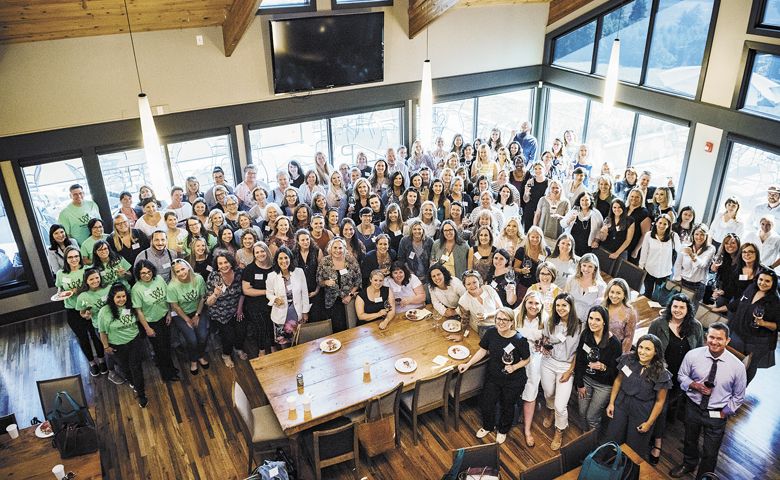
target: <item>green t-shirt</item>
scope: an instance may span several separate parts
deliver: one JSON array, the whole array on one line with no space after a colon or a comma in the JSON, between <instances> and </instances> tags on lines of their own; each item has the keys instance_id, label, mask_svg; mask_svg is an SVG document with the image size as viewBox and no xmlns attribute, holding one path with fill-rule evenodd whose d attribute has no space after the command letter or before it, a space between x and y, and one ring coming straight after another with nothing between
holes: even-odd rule
<instances>
[{"instance_id":1,"label":"green t-shirt","mask_svg":"<svg viewBox=\"0 0 780 480\"><path fill-rule=\"evenodd\" d=\"M66 206L59 214L58 221L63 226L69 237L75 238L80 245L91 235L87 225L91 218L101 218L97 204L90 200L84 200L79 208L71 203Z\"/></svg>"},{"instance_id":2,"label":"green t-shirt","mask_svg":"<svg viewBox=\"0 0 780 480\"><path fill-rule=\"evenodd\" d=\"M170 303L177 303L185 313L191 313L195 312L201 299L205 295L206 289L205 282L201 276L193 272L191 274L192 281L189 283L182 283L177 280L173 280L168 284L167 293L167 301Z\"/></svg>"},{"instance_id":3,"label":"green t-shirt","mask_svg":"<svg viewBox=\"0 0 780 480\"><path fill-rule=\"evenodd\" d=\"M103 285L110 286L119 279L129 291L131 287L124 276L120 277L119 270L121 269L128 273L130 273L132 267L124 257L120 257L120 261L112 266L106 266L100 273Z\"/></svg>"},{"instance_id":4,"label":"green t-shirt","mask_svg":"<svg viewBox=\"0 0 780 480\"><path fill-rule=\"evenodd\" d=\"M152 323L156 322L163 318L169 311L169 305L167 302L167 284L161 276L157 275L151 282L144 282L138 281L132 288L132 293L131 295L133 307L141 309L147 322Z\"/></svg>"},{"instance_id":5,"label":"green t-shirt","mask_svg":"<svg viewBox=\"0 0 780 480\"><path fill-rule=\"evenodd\" d=\"M97 241L91 235L80 243L80 250L82 257L91 259L93 251L94 245ZM103 233L102 239L104 240L109 236Z\"/></svg>"},{"instance_id":6,"label":"green t-shirt","mask_svg":"<svg viewBox=\"0 0 780 480\"><path fill-rule=\"evenodd\" d=\"M108 336L109 343L115 345L123 345L128 343L140 334L135 313L130 309L123 307L119 309L119 318L113 318L110 307L106 305L99 310L98 319L98 330Z\"/></svg>"},{"instance_id":7,"label":"green t-shirt","mask_svg":"<svg viewBox=\"0 0 780 480\"><path fill-rule=\"evenodd\" d=\"M206 238L207 248L209 252L213 250L216 245L217 241L216 237L212 234L208 234ZM187 235L183 239L184 243L182 249L182 257L188 257L191 253L190 246L187 242Z\"/></svg>"},{"instance_id":8,"label":"green t-shirt","mask_svg":"<svg viewBox=\"0 0 780 480\"><path fill-rule=\"evenodd\" d=\"M94 327L98 329L98 315L101 308L106 305L107 300L107 296L110 286L105 286L94 291L90 290L83 292L78 295L77 304L78 311L90 310L92 315L91 320Z\"/></svg>"},{"instance_id":9,"label":"green t-shirt","mask_svg":"<svg viewBox=\"0 0 780 480\"><path fill-rule=\"evenodd\" d=\"M55 281L55 285L62 291L77 289L81 287L83 283L84 271L84 267L82 267L77 270L67 273L63 270L59 270L56 275ZM64 306L68 309L77 309L77 295L72 295L64 300Z\"/></svg>"}]
</instances>

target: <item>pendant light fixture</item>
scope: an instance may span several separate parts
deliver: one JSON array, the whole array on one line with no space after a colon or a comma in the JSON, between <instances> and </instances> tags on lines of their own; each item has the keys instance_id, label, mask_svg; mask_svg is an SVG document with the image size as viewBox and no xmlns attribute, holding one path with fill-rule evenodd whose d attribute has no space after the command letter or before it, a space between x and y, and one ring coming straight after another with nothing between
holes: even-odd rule
<instances>
[{"instance_id":1,"label":"pendant light fixture","mask_svg":"<svg viewBox=\"0 0 780 480\"><path fill-rule=\"evenodd\" d=\"M168 190L170 183L170 178L162 156L160 144L148 98L143 89L140 76L130 19L127 4L127 0L123 0L137 77L139 88L138 103L142 134L144 152L149 174L147 178L151 178L151 182L157 195Z\"/></svg>"},{"instance_id":2,"label":"pendant light fixture","mask_svg":"<svg viewBox=\"0 0 780 480\"><path fill-rule=\"evenodd\" d=\"M610 111L614 106L619 76L620 52L620 41L619 37L620 33L623 10L622 4L616 11L618 15L618 29L615 40L613 42L606 74L604 91L603 96L603 106L605 111Z\"/></svg>"},{"instance_id":3,"label":"pendant light fixture","mask_svg":"<svg viewBox=\"0 0 780 480\"><path fill-rule=\"evenodd\" d=\"M421 88L419 100L420 116L420 133L419 138L421 141L424 149L429 149L432 145L433 115L433 102L432 81L431 64L428 53L428 30L426 27L426 58L423 65Z\"/></svg>"}]
</instances>

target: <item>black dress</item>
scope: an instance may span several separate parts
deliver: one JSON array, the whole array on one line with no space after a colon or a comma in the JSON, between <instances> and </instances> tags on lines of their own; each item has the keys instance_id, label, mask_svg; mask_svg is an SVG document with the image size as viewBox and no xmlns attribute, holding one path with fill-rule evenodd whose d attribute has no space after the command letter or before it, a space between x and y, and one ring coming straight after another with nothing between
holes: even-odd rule
<instances>
[{"instance_id":1,"label":"black dress","mask_svg":"<svg viewBox=\"0 0 780 480\"><path fill-rule=\"evenodd\" d=\"M530 178L524 182L522 190L518 189L521 196L522 218L523 228L527 231L533 225L534 217L539 200L545 195L549 181L546 179L542 182L537 182L532 178ZM525 190L525 185L532 181L533 181L531 188L530 197L528 202L523 201L522 197L523 197Z\"/></svg>"},{"instance_id":2,"label":"black dress","mask_svg":"<svg viewBox=\"0 0 780 480\"><path fill-rule=\"evenodd\" d=\"M635 210L629 214L629 218L633 218L635 227L632 240L628 248L629 258L634 264L638 263L639 255L632 258L631 255L634 250L643 240L643 235L641 229L641 224L645 218L649 218L649 213L647 209L643 207L633 209Z\"/></svg>"},{"instance_id":3,"label":"black dress","mask_svg":"<svg viewBox=\"0 0 780 480\"><path fill-rule=\"evenodd\" d=\"M316 278L318 262L318 256L319 250L310 247L309 253L305 261L297 247L294 252L295 261L297 266L303 269L307 283L307 290L310 294L318 289L318 283ZM324 293L321 289L315 296L309 298L311 306L309 314L309 321L315 322L323 320L327 318L324 306Z\"/></svg>"},{"instance_id":4,"label":"black dress","mask_svg":"<svg viewBox=\"0 0 780 480\"><path fill-rule=\"evenodd\" d=\"M268 304L268 298L264 295L255 297L245 296L243 307L245 317L248 322L247 327L247 337L251 345L253 340L255 340L259 349L264 350L269 354L275 341L274 330L273 324L270 316L271 308ZM254 261L246 266L243 272L242 279L250 283L251 288L265 291L267 278L274 269L258 267Z\"/></svg>"},{"instance_id":5,"label":"black dress","mask_svg":"<svg viewBox=\"0 0 780 480\"><path fill-rule=\"evenodd\" d=\"M389 299L389 287L382 286L380 289L380 294L379 301L374 301L378 298L368 299L367 289L364 288L360 290L358 294L364 303L364 312L367 314L372 314L380 312L381 310L385 308L385 304ZM372 323L369 321L363 321L357 318L357 324L358 326Z\"/></svg>"},{"instance_id":6,"label":"black dress","mask_svg":"<svg viewBox=\"0 0 780 480\"><path fill-rule=\"evenodd\" d=\"M606 240L601 243L602 248L611 253L613 253L621 247L627 238L628 230L635 221L630 217L626 217L626 221L616 225L612 225L610 221Z\"/></svg>"},{"instance_id":7,"label":"black dress","mask_svg":"<svg viewBox=\"0 0 780 480\"><path fill-rule=\"evenodd\" d=\"M506 285L508 285L508 281L506 279L506 273L498 276L494 276L488 280L489 285L496 291L498 295L501 300L503 306L511 308L515 308L518 304L519 296L516 291L516 300L514 304L510 304L507 299ZM515 284L515 288L517 288L517 284Z\"/></svg>"},{"instance_id":8,"label":"black dress","mask_svg":"<svg viewBox=\"0 0 780 480\"><path fill-rule=\"evenodd\" d=\"M586 220L580 220L579 215L576 215L570 231L570 232L575 242L575 254L580 257L592 251L592 249L589 241L591 230L591 223L593 219L592 215Z\"/></svg>"}]
</instances>

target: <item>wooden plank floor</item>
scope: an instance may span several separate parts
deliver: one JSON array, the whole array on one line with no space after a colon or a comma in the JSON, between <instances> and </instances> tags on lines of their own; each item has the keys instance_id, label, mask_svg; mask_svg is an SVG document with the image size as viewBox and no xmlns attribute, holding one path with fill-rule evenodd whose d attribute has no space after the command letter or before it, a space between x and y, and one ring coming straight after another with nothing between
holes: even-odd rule
<instances>
[{"instance_id":1,"label":"wooden plank floor","mask_svg":"<svg viewBox=\"0 0 780 480\"><path fill-rule=\"evenodd\" d=\"M253 406L266 403L263 393L247 362L238 362L235 369L225 369L216 353L211 353L211 369L196 376L188 375L185 358L177 358L183 382L168 384L161 381L151 361L144 362L150 403L146 409L139 408L129 387L112 385L104 375L93 379L62 314L58 314L0 328L0 412L0 416L14 411L20 424L27 425L33 416L43 417L34 381L78 373L83 377L90 404L96 404L104 475L108 479L192 479L215 480L244 478L247 451L240 430L240 420L233 412L230 389L235 378L246 388ZM780 410L772 400L780 388L778 368L760 371L749 389L746 403L735 420L731 420L721 451L718 472L725 479L780 478ZM463 411L460 432L445 432L440 414L435 412L421 416L421 440L418 446L413 445L409 423L402 419L401 447L369 462L363 458L356 473L349 464L327 468L322 475L326 479L346 479L366 477L376 480L425 479L437 480L449 467L452 449L480 443L472 434L479 427L479 413L474 403L468 401ZM523 469L554 456L549 447L552 432L542 429L540 410L532 428L538 445L530 449L521 444L520 426L513 429L501 450L502 478L515 478ZM670 427L659 469L664 473L681 460L682 423L677 421ZM575 438L581 431L574 426L565 431L564 443ZM309 464L304 466L303 478L313 478Z\"/></svg>"}]
</instances>

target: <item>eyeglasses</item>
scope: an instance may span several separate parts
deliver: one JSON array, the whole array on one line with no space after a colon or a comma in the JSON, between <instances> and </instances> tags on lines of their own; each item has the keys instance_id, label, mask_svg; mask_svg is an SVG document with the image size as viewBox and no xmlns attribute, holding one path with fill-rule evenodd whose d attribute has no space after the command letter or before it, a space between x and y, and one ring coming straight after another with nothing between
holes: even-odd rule
<instances>
[{"instance_id":1,"label":"eyeglasses","mask_svg":"<svg viewBox=\"0 0 780 480\"><path fill-rule=\"evenodd\" d=\"M496 319L496 323L510 323L514 320L505 318L497 317Z\"/></svg>"},{"instance_id":2,"label":"eyeglasses","mask_svg":"<svg viewBox=\"0 0 780 480\"><path fill-rule=\"evenodd\" d=\"M742 254L756 255L757 252L753 250L743 250Z\"/></svg>"}]
</instances>

